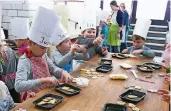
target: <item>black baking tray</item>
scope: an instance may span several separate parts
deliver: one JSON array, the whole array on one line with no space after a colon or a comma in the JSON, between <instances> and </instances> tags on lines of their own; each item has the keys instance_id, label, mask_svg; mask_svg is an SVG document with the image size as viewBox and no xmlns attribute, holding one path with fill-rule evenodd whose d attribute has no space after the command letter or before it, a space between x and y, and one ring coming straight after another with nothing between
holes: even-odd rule
<instances>
[{"instance_id":1,"label":"black baking tray","mask_svg":"<svg viewBox=\"0 0 171 111\"><path fill-rule=\"evenodd\" d=\"M106 103L104 106L104 111L127 111L127 107L123 105L114 104L110 103Z\"/></svg>"},{"instance_id":2,"label":"black baking tray","mask_svg":"<svg viewBox=\"0 0 171 111\"><path fill-rule=\"evenodd\" d=\"M129 57L125 55L120 53L115 53L111 55L113 56L111 57L119 58L120 59L124 59Z\"/></svg>"},{"instance_id":3,"label":"black baking tray","mask_svg":"<svg viewBox=\"0 0 171 111\"><path fill-rule=\"evenodd\" d=\"M103 65L112 65L112 60L110 59L103 59L105 58L101 59L101 60L100 64Z\"/></svg>"},{"instance_id":4,"label":"black baking tray","mask_svg":"<svg viewBox=\"0 0 171 111\"><path fill-rule=\"evenodd\" d=\"M97 67L96 70L98 72L106 73L112 70L113 67L109 65L101 65Z\"/></svg>"},{"instance_id":5,"label":"black baking tray","mask_svg":"<svg viewBox=\"0 0 171 111\"><path fill-rule=\"evenodd\" d=\"M75 86L68 84L62 84L57 86L56 86L55 90L59 92L68 96L72 96L76 95L80 93L81 89ZM68 87L75 90L74 92L70 92L62 89L62 87Z\"/></svg>"},{"instance_id":6,"label":"black baking tray","mask_svg":"<svg viewBox=\"0 0 171 111\"><path fill-rule=\"evenodd\" d=\"M146 95L146 93L135 90L127 90L127 91L120 95L120 98L124 101L134 103L136 103L134 104L138 103L143 100ZM133 99L129 98L128 99L128 95L135 95L139 97Z\"/></svg>"},{"instance_id":7,"label":"black baking tray","mask_svg":"<svg viewBox=\"0 0 171 111\"><path fill-rule=\"evenodd\" d=\"M45 109L51 109L63 101L64 97L56 95L51 94L47 94L38 99L33 102L33 104L37 107ZM54 104L46 103L48 104L39 105L38 103L42 101L42 100L46 98L47 97L52 97L56 99L56 103Z\"/></svg>"},{"instance_id":8,"label":"black baking tray","mask_svg":"<svg viewBox=\"0 0 171 111\"><path fill-rule=\"evenodd\" d=\"M160 69L162 66L159 64L152 62L147 62L142 65L147 65L153 68L154 69Z\"/></svg>"},{"instance_id":9,"label":"black baking tray","mask_svg":"<svg viewBox=\"0 0 171 111\"><path fill-rule=\"evenodd\" d=\"M140 71L144 72L148 72L151 73L155 70L153 68L147 65L137 65L137 67ZM142 69L141 68L141 67L147 67L148 69L149 70L145 69L146 70Z\"/></svg>"}]
</instances>

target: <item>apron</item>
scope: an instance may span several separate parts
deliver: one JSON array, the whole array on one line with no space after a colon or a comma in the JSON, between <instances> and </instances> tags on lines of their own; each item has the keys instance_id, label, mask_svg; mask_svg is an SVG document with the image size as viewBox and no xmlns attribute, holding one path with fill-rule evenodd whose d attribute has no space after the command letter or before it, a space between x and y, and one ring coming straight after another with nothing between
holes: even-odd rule
<instances>
[{"instance_id":1,"label":"apron","mask_svg":"<svg viewBox=\"0 0 171 111\"><path fill-rule=\"evenodd\" d=\"M120 38L118 34L119 26L116 20L117 16L117 11L115 12L113 12L111 16L111 23L112 23L109 29L107 41L107 44L111 46L120 46Z\"/></svg>"},{"instance_id":2,"label":"apron","mask_svg":"<svg viewBox=\"0 0 171 111\"><path fill-rule=\"evenodd\" d=\"M107 44L111 46L120 46L120 38L118 34L118 32L119 26L117 25L112 24L110 28L108 33Z\"/></svg>"},{"instance_id":3,"label":"apron","mask_svg":"<svg viewBox=\"0 0 171 111\"><path fill-rule=\"evenodd\" d=\"M32 79L36 79L48 77L51 77L51 75L49 71L45 56L41 57L32 57L30 58L32 69ZM42 84L33 89L23 93L21 93L22 97L21 96L22 102L29 98L30 98L29 92L33 92L37 93L42 90L53 85L50 84Z\"/></svg>"}]
</instances>

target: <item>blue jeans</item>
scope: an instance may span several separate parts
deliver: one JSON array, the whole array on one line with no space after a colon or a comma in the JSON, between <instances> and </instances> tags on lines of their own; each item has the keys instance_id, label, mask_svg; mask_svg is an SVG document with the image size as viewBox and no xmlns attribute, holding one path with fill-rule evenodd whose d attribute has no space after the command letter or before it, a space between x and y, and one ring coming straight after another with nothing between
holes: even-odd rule
<instances>
[{"instance_id":1,"label":"blue jeans","mask_svg":"<svg viewBox=\"0 0 171 111\"><path fill-rule=\"evenodd\" d=\"M120 47L118 46L108 46L109 48L109 52L115 53L119 53L120 51Z\"/></svg>"}]
</instances>

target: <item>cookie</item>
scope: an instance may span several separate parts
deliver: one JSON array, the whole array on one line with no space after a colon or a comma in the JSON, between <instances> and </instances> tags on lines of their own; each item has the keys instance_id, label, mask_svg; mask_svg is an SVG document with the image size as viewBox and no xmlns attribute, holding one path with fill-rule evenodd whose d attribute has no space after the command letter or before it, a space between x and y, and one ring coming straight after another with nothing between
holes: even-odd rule
<instances>
[{"instance_id":1,"label":"cookie","mask_svg":"<svg viewBox=\"0 0 171 111\"><path fill-rule=\"evenodd\" d=\"M128 106L128 107L132 108L137 106L131 103L129 103Z\"/></svg>"},{"instance_id":2,"label":"cookie","mask_svg":"<svg viewBox=\"0 0 171 111\"><path fill-rule=\"evenodd\" d=\"M135 89L140 90L141 90L141 87L139 86L135 86Z\"/></svg>"},{"instance_id":3,"label":"cookie","mask_svg":"<svg viewBox=\"0 0 171 111\"><path fill-rule=\"evenodd\" d=\"M139 97L135 95L134 95L128 95L127 97L131 99L134 99Z\"/></svg>"},{"instance_id":4,"label":"cookie","mask_svg":"<svg viewBox=\"0 0 171 111\"><path fill-rule=\"evenodd\" d=\"M127 104L126 103L122 101L119 101L115 104L123 105Z\"/></svg>"},{"instance_id":5,"label":"cookie","mask_svg":"<svg viewBox=\"0 0 171 111\"><path fill-rule=\"evenodd\" d=\"M133 106L132 111L140 111L140 109L136 107L134 107Z\"/></svg>"},{"instance_id":6,"label":"cookie","mask_svg":"<svg viewBox=\"0 0 171 111\"><path fill-rule=\"evenodd\" d=\"M65 86L61 88L63 89L61 90L67 90L71 88Z\"/></svg>"}]
</instances>

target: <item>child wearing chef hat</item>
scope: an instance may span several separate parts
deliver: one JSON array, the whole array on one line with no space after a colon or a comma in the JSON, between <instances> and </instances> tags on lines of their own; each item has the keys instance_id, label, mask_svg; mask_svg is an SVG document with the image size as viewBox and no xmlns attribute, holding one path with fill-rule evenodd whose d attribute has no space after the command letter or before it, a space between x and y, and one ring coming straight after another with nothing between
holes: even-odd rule
<instances>
[{"instance_id":1,"label":"child wearing chef hat","mask_svg":"<svg viewBox=\"0 0 171 111\"><path fill-rule=\"evenodd\" d=\"M107 52L107 48L103 47L105 48L100 47L99 45L100 45L102 41L102 37L97 37L96 39L96 13L93 13L92 9L90 12L89 10L91 9L85 8L88 10L85 10L83 17L81 28L82 32L82 37L80 37L76 40L78 41L77 43L81 45L88 45L85 47L87 47L90 58L94 57L97 54L102 55L100 56L104 56L107 55L108 51Z\"/></svg>"},{"instance_id":2,"label":"child wearing chef hat","mask_svg":"<svg viewBox=\"0 0 171 111\"><path fill-rule=\"evenodd\" d=\"M16 91L21 93L22 95L22 100L24 100L33 95L33 96L40 91L48 87L55 86L59 84L59 81L54 77L61 78L60 81L66 83L70 82L72 78L70 74L54 65L53 63L48 57L46 53L47 52L47 48L51 46L51 40L52 34L55 28L56 24L58 24L58 18L56 14L54 12L43 7L39 7L33 22L31 28L29 35L29 40L28 45L29 43L29 48L25 53L25 54L20 57L17 69L15 84L15 87Z\"/></svg>"},{"instance_id":3,"label":"child wearing chef hat","mask_svg":"<svg viewBox=\"0 0 171 111\"><path fill-rule=\"evenodd\" d=\"M16 92L14 87L15 77L16 72L17 68L17 60L15 52L10 48L6 46L5 45L4 38L5 40L5 35L3 30L1 27L0 36L0 76L1 74L0 78L0 81L3 81L6 85L8 88L9 92L10 92L12 97L15 102L19 103L20 101L20 97L19 93ZM0 28L1 26L1 18L0 20ZM0 9L0 15L1 13L2 9L1 11Z\"/></svg>"},{"instance_id":4,"label":"child wearing chef hat","mask_svg":"<svg viewBox=\"0 0 171 111\"><path fill-rule=\"evenodd\" d=\"M58 27L57 26L53 34L52 41L52 43L55 47L56 45L57 50L54 52L53 53L51 58L55 65L61 68L62 68L67 71L70 72L73 70L73 59L78 60L86 60L90 57L89 56L87 52L86 48L82 47L77 44L72 44L71 46L71 42L69 36L68 37L67 32L64 28L61 23L60 23ZM82 53L77 53L80 52Z\"/></svg>"},{"instance_id":5,"label":"child wearing chef hat","mask_svg":"<svg viewBox=\"0 0 171 111\"><path fill-rule=\"evenodd\" d=\"M15 40L15 44L16 44L18 48L18 53L17 53L20 57L23 53L24 55L24 51L27 47L28 49L28 38L29 26L29 22L28 18L14 18L16 19L11 19L12 35L13 35Z\"/></svg>"},{"instance_id":6,"label":"child wearing chef hat","mask_svg":"<svg viewBox=\"0 0 171 111\"><path fill-rule=\"evenodd\" d=\"M136 55L142 55L146 57L152 58L155 57L155 53L149 48L145 46L145 42L147 35L151 22L151 20L145 19L138 19L136 23L132 38L133 44L134 45L128 48L123 50L122 53L126 53Z\"/></svg>"}]
</instances>

